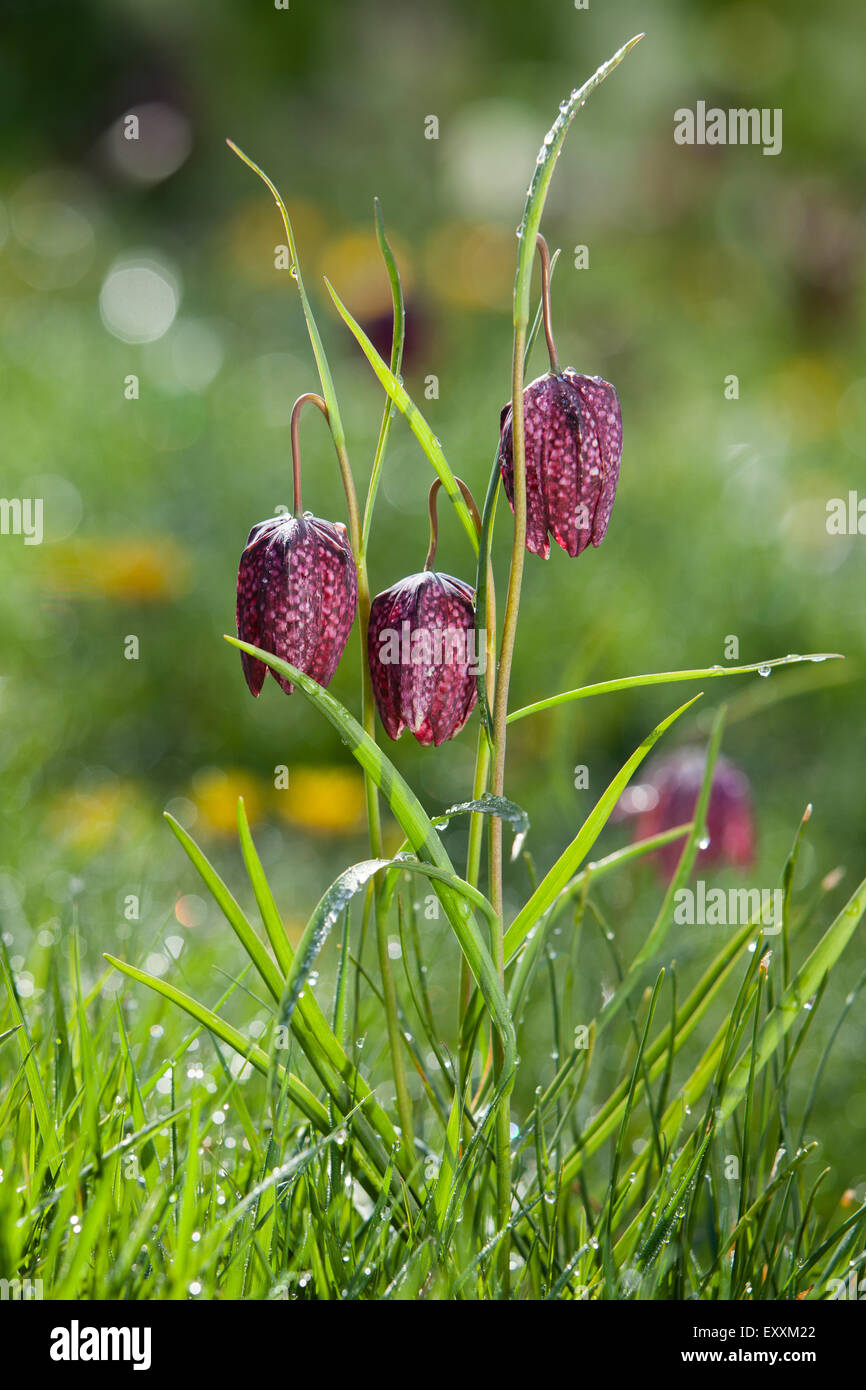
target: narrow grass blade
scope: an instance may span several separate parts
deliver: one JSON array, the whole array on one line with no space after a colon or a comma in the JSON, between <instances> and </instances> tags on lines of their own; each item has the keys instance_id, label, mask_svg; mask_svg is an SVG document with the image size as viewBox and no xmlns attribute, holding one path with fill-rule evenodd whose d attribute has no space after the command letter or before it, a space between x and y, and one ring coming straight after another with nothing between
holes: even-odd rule
<instances>
[{"instance_id":1,"label":"narrow grass blade","mask_svg":"<svg viewBox=\"0 0 866 1390\"><path fill-rule=\"evenodd\" d=\"M234 1050L264 1076L268 1075L268 1058L266 1053L225 1020L197 1001L165 980L149 974L105 952L104 957L114 968L135 981L146 986L179 1007ZM288 1091L292 1100L306 1117L323 1133L329 1133L330 1123L326 1109L297 1077L288 1073Z\"/></svg>"},{"instance_id":2,"label":"narrow grass blade","mask_svg":"<svg viewBox=\"0 0 866 1390\"><path fill-rule=\"evenodd\" d=\"M348 908L352 898L382 869L390 866L394 862L386 859L371 859L356 864L343 871L324 893L307 923L285 981L277 1015L277 1025L286 1026L290 1023L295 1006L310 975L317 957L334 925Z\"/></svg>"},{"instance_id":3,"label":"narrow grass blade","mask_svg":"<svg viewBox=\"0 0 866 1390\"><path fill-rule=\"evenodd\" d=\"M444 813L446 820L456 815L464 813L477 813L496 817L508 821L514 832L511 855L512 863L518 858L530 827L529 817L525 810L509 799L486 792L480 798L450 806Z\"/></svg>"},{"instance_id":4,"label":"narrow grass blade","mask_svg":"<svg viewBox=\"0 0 866 1390\"><path fill-rule=\"evenodd\" d=\"M620 1123L617 1141L615 1145L608 1190L606 1254L611 1252L613 1229L613 1219L619 1170L625 1142L626 1131L632 1110L639 1080L642 1074L645 1053L661 987L664 979L664 970L660 971L655 984L632 1068L631 1076Z\"/></svg>"},{"instance_id":5,"label":"narrow grass blade","mask_svg":"<svg viewBox=\"0 0 866 1390\"><path fill-rule=\"evenodd\" d=\"M282 992L283 980L279 970L234 897L202 851L185 829L166 811L164 817L175 835L207 886L274 999L279 1000Z\"/></svg>"},{"instance_id":6,"label":"narrow grass blade","mask_svg":"<svg viewBox=\"0 0 866 1390\"><path fill-rule=\"evenodd\" d=\"M59 1141L51 1115L47 1095L26 1020L22 1011L15 986L5 941L1 943L6 990L14 1028L17 1032L19 1050L46 1160L54 1176L62 1164Z\"/></svg>"},{"instance_id":7,"label":"narrow grass blade","mask_svg":"<svg viewBox=\"0 0 866 1390\"><path fill-rule=\"evenodd\" d=\"M866 907L866 882L865 878L803 965L775 1008L770 1012L760 1030L755 1048L749 1048L730 1072L723 1059L733 1040L742 1035L744 1017L752 1001L753 990L742 997L730 1020L724 1024L683 1086L679 1097L669 1106L662 1122L661 1133L670 1144L680 1124L684 1108L693 1106L716 1074L720 1094L715 1103L715 1122L720 1125L729 1119L745 1095L750 1082L760 1074L809 998L815 993L825 975L834 965L850 940ZM579 1150L565 1164L564 1181L573 1180L582 1160ZM642 1170L650 1152L647 1148L635 1161L635 1172ZM597 1130L592 1142L585 1142L583 1150L587 1154L597 1147ZM761 948L758 944L749 970L754 970ZM737 1012L742 1022L735 1029Z\"/></svg>"},{"instance_id":8,"label":"narrow grass blade","mask_svg":"<svg viewBox=\"0 0 866 1390\"><path fill-rule=\"evenodd\" d=\"M520 232L522 244L514 290L514 323L525 327L529 318L531 274L540 222L552 174L569 128L575 116L590 95L619 64L644 35L638 34L623 46L608 60L578 89L574 89L569 98L561 103L558 117L547 134L539 152L534 173L528 191ZM530 249L523 255L523 245Z\"/></svg>"},{"instance_id":9,"label":"narrow grass blade","mask_svg":"<svg viewBox=\"0 0 866 1390\"><path fill-rule=\"evenodd\" d=\"M432 882L445 884L483 914L491 927L495 922L495 913L491 903L479 890L455 874L418 860L402 852L396 858L364 861L345 870L324 894L308 923L297 951L291 979L287 980L282 1003L282 1008L291 994L297 999L297 980L302 972L305 979L318 951L339 914L355 894L363 888L376 873L384 870L385 884L381 896L383 909L390 906L396 880L401 872L414 872L422 875ZM306 963L301 963L301 956L306 957Z\"/></svg>"},{"instance_id":10,"label":"narrow grass blade","mask_svg":"<svg viewBox=\"0 0 866 1390\"><path fill-rule=\"evenodd\" d=\"M698 1172L712 1137L711 1130L706 1135L680 1181L667 1202L657 1223L648 1236L637 1257L638 1264L641 1269L649 1267L657 1257L665 1242L669 1240L672 1232L678 1220L683 1201ZM622 1254L618 1246L616 1254Z\"/></svg>"},{"instance_id":11,"label":"narrow grass blade","mask_svg":"<svg viewBox=\"0 0 866 1390\"><path fill-rule=\"evenodd\" d=\"M550 908L546 923L552 924L589 881L594 882L633 861L642 858L671 843L688 835L692 827L690 822L624 847L592 863L575 875ZM522 948L522 943L512 952L506 952L506 965L512 964Z\"/></svg>"},{"instance_id":12,"label":"narrow grass blade","mask_svg":"<svg viewBox=\"0 0 866 1390\"><path fill-rule=\"evenodd\" d=\"M696 802L690 831L681 853L676 870L667 887L662 904L652 927L632 962L624 978L602 1011L599 1021L600 1031L610 1022L640 982L645 968L662 946L673 920L673 906L678 892L691 875L700 840L706 834L706 823L716 764L720 748L725 718L725 710L723 706L716 715L707 753L701 786Z\"/></svg>"},{"instance_id":13,"label":"narrow grass blade","mask_svg":"<svg viewBox=\"0 0 866 1390\"><path fill-rule=\"evenodd\" d=\"M743 953L756 928L750 923L743 927L712 963L678 1011L676 1017L646 1049L645 1061L650 1079L655 1080L669 1063L671 1051L677 1055L705 1015ZM571 1181L577 1172L583 1157L589 1157L613 1133L619 1122L627 1091L627 1080L623 1079L585 1128L579 1145L566 1160L564 1179ZM719 1040L717 1036L711 1050Z\"/></svg>"},{"instance_id":14,"label":"narrow grass blade","mask_svg":"<svg viewBox=\"0 0 866 1390\"><path fill-rule=\"evenodd\" d=\"M281 974L285 977L291 968L293 957L293 952L281 917L252 839L243 799L239 797L237 811L239 838L243 857L264 926Z\"/></svg>"},{"instance_id":15,"label":"narrow grass blade","mask_svg":"<svg viewBox=\"0 0 866 1390\"><path fill-rule=\"evenodd\" d=\"M502 1040L509 1075L513 1076L516 1059L516 1040L508 1004L477 923L463 896L450 881L449 876L456 878L452 864L429 818L412 790L379 748L344 707L326 690L304 673L271 654L227 635L228 643L251 654L288 678L335 727L358 763L371 777L387 801L417 856L445 873L443 877L433 876L435 889Z\"/></svg>"},{"instance_id":16,"label":"narrow grass blade","mask_svg":"<svg viewBox=\"0 0 866 1390\"><path fill-rule=\"evenodd\" d=\"M274 198L284 225L291 262L292 277L297 286L322 388L322 394L328 409L328 421L335 444L339 448L345 446L345 435L332 376L323 345L305 288L301 272L292 225L284 202L273 182L232 140L226 140L227 145L265 184Z\"/></svg>"},{"instance_id":17,"label":"narrow grass blade","mask_svg":"<svg viewBox=\"0 0 866 1390\"><path fill-rule=\"evenodd\" d=\"M531 929L564 889L602 831L615 805L635 770L668 728L699 699L700 694L676 710L652 730L611 782L587 818L577 835L544 878L509 928L505 936L505 957L513 955Z\"/></svg>"},{"instance_id":18,"label":"narrow grass blade","mask_svg":"<svg viewBox=\"0 0 866 1390\"><path fill-rule=\"evenodd\" d=\"M277 1003L283 999L285 980L281 970L288 974L295 958L251 838L242 804L238 811L241 847L265 926L279 962L279 971L226 886L186 832L178 836L259 971ZM371 1091L339 1043L313 995L307 991L301 1005L300 1018L292 1020L292 1026L308 1059L332 1097L346 1107L348 1097L355 1096L369 1103L367 1114L385 1145L391 1147L397 1135L384 1110L373 1100Z\"/></svg>"},{"instance_id":19,"label":"narrow grass blade","mask_svg":"<svg viewBox=\"0 0 866 1390\"><path fill-rule=\"evenodd\" d=\"M119 1002L115 999L115 1011L118 1034L120 1040L123 1064L130 1104L130 1111L136 1131L143 1129L146 1124L146 1116L136 1069L129 1043ZM153 1190L159 1180L159 1165L154 1145L149 1141L142 1149L142 1163L144 1174L149 1190Z\"/></svg>"},{"instance_id":20,"label":"narrow grass blade","mask_svg":"<svg viewBox=\"0 0 866 1390\"><path fill-rule=\"evenodd\" d=\"M660 684L667 684L695 680L701 681L734 675L769 672L776 668L809 662L818 663L830 660L844 660L840 654L830 653L819 653L800 656L796 654L735 667L715 666L676 671L651 673L614 679L563 692L512 711L508 716L508 722L513 723L530 715L577 700L624 690Z\"/></svg>"},{"instance_id":21,"label":"narrow grass blade","mask_svg":"<svg viewBox=\"0 0 866 1390\"><path fill-rule=\"evenodd\" d=\"M460 1121L462 1107L459 1088L455 1088L453 1100L445 1136L444 1148L440 1163L433 1200L440 1228L445 1220L451 1194L453 1181L458 1159L458 1152Z\"/></svg>"},{"instance_id":22,"label":"narrow grass blade","mask_svg":"<svg viewBox=\"0 0 866 1390\"><path fill-rule=\"evenodd\" d=\"M478 537L474 523L438 440L400 381L386 364L370 340L349 312L326 277L325 283L337 309L358 342L384 389L406 419L442 483L444 491L454 506L473 548L473 553L478 554Z\"/></svg>"},{"instance_id":23,"label":"narrow grass blade","mask_svg":"<svg viewBox=\"0 0 866 1390\"><path fill-rule=\"evenodd\" d=\"M754 1073L760 1073L810 998L814 995L826 974L835 964L850 941L866 908L866 879L864 879L813 950L764 1022L754 1048ZM733 1070L721 1100L719 1118L721 1123L733 1113L746 1091L753 1062L752 1056L748 1052Z\"/></svg>"},{"instance_id":24,"label":"narrow grass blade","mask_svg":"<svg viewBox=\"0 0 866 1390\"><path fill-rule=\"evenodd\" d=\"M400 375L405 337L405 307L401 279L393 252L386 235L379 199L375 198L374 205L377 241L383 258L391 287L393 312L392 348L390 370L395 379L399 379ZM362 524L362 551L367 549L375 502L392 421L392 406L390 396L386 401L369 482Z\"/></svg>"}]
</instances>

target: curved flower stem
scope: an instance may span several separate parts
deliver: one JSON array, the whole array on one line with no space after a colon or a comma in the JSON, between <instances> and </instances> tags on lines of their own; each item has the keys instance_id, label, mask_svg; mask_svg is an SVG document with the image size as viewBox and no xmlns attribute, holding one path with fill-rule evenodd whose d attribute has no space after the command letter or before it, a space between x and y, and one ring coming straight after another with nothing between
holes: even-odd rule
<instances>
[{"instance_id":1,"label":"curved flower stem","mask_svg":"<svg viewBox=\"0 0 866 1390\"><path fill-rule=\"evenodd\" d=\"M541 262L542 287L541 294L541 300L544 329L551 371L554 376L561 376L561 368L553 335L552 328L550 295L551 273L551 260L548 245L544 236L538 233L536 242Z\"/></svg>"},{"instance_id":2,"label":"curved flower stem","mask_svg":"<svg viewBox=\"0 0 866 1390\"><path fill-rule=\"evenodd\" d=\"M437 503L438 493L442 485L441 479L437 478L431 485L428 496L428 508L430 524L430 540L424 567L425 571L431 571L438 544L438 522ZM468 486L459 478L455 476L455 481L462 494L480 537L481 531L481 519L476 503Z\"/></svg>"},{"instance_id":3,"label":"curved flower stem","mask_svg":"<svg viewBox=\"0 0 866 1390\"><path fill-rule=\"evenodd\" d=\"M308 392L298 397L292 408L290 430L293 484L293 514L296 518L302 515L302 500L299 434L300 415L305 404L314 403L320 410L326 421L330 424L328 408L322 397L316 393Z\"/></svg>"}]
</instances>

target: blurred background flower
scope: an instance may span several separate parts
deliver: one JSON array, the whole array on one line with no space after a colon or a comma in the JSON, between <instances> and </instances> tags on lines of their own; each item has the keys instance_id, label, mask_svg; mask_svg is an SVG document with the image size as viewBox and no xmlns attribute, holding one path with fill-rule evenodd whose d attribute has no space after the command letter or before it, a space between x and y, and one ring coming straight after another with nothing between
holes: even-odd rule
<instances>
[{"instance_id":1,"label":"blurred background flower","mask_svg":"<svg viewBox=\"0 0 866 1390\"><path fill-rule=\"evenodd\" d=\"M632 782L617 803L617 818L635 817L634 840L650 838L691 821L705 774L706 750L700 747L688 747L650 761L637 780ZM695 867L704 870L711 865L726 865L741 869L751 868L755 859L755 833L751 790L747 777L726 758L719 757L715 765L706 818L707 835L699 844ZM683 848L683 841L664 846L654 855L664 878L670 878L675 871Z\"/></svg>"},{"instance_id":2,"label":"blurred background flower","mask_svg":"<svg viewBox=\"0 0 866 1390\"><path fill-rule=\"evenodd\" d=\"M339 837L357 833L364 825L365 799L363 776L351 767L335 766L301 766L292 768L287 789L276 793L274 804L280 817L290 826L315 835Z\"/></svg>"}]
</instances>

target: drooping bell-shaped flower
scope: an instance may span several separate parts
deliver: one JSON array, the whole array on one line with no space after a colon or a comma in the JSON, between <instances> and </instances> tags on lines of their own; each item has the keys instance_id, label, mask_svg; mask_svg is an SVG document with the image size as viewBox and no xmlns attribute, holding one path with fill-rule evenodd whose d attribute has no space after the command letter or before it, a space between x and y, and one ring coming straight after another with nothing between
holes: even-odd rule
<instances>
[{"instance_id":1,"label":"drooping bell-shaped flower","mask_svg":"<svg viewBox=\"0 0 866 1390\"><path fill-rule=\"evenodd\" d=\"M548 373L529 384L523 393L527 508L526 546L531 552L548 558L551 537L572 557L579 555L591 541L597 547L604 539L612 509L619 476L622 442L620 403L615 388L601 378L581 375L568 368L558 375ZM514 502L512 409L510 403L502 411L499 461L505 492L513 509Z\"/></svg>"},{"instance_id":2,"label":"drooping bell-shaped flower","mask_svg":"<svg viewBox=\"0 0 866 1390\"><path fill-rule=\"evenodd\" d=\"M237 634L241 639L283 659L327 687L343 654L357 609L357 570L345 526L300 512L300 478L297 445L297 422L302 404L311 399L328 415L319 397L301 396L292 413L292 438L296 515L276 515L252 527L240 561L237 588ZM253 696L259 696L269 667L242 651L241 656L245 678ZM285 678L272 670L275 679L289 695L295 687Z\"/></svg>"},{"instance_id":3,"label":"drooping bell-shaped flower","mask_svg":"<svg viewBox=\"0 0 866 1390\"><path fill-rule=\"evenodd\" d=\"M455 736L464 725L476 702L479 659L475 649L474 591L465 582L444 573L426 571L410 576L379 594L371 604L368 651L373 690L380 717L388 736L396 740L406 727L422 745L438 745Z\"/></svg>"},{"instance_id":4,"label":"drooping bell-shaped flower","mask_svg":"<svg viewBox=\"0 0 866 1390\"><path fill-rule=\"evenodd\" d=\"M693 815L704 776L706 754L703 748L688 747L651 761L640 783L629 787L620 799L616 811L618 820L628 815L636 817L635 840L642 840L689 822ZM744 773L726 758L719 756L715 766L707 813L707 834L709 843L699 850L697 863L702 866L714 864L746 868L754 862L755 831L750 784ZM678 839L657 851L657 861L664 876L669 879L676 869L684 843Z\"/></svg>"},{"instance_id":5,"label":"drooping bell-shaped flower","mask_svg":"<svg viewBox=\"0 0 866 1390\"><path fill-rule=\"evenodd\" d=\"M273 517L253 527L239 565L237 596L237 630L239 638L282 658L324 686L330 683L346 645L357 607L357 574L345 526L306 515ZM264 663L241 652L246 681L254 697L260 693L268 669ZM271 671L287 694L295 687L283 677Z\"/></svg>"},{"instance_id":6,"label":"drooping bell-shaped flower","mask_svg":"<svg viewBox=\"0 0 866 1390\"><path fill-rule=\"evenodd\" d=\"M463 581L432 569L438 534L436 514L437 479L430 491L431 538L425 570L404 579L381 593L372 601L368 634L368 657L373 690L380 717L388 735L396 741L406 727L422 745L440 744L456 735L466 722L477 700L477 677L484 670L485 650L477 651L473 589ZM477 521L477 510L467 487L456 479Z\"/></svg>"},{"instance_id":7,"label":"drooping bell-shaped flower","mask_svg":"<svg viewBox=\"0 0 866 1390\"><path fill-rule=\"evenodd\" d=\"M579 555L590 542L599 547L609 524L619 476L622 448L621 408L615 387L600 377L582 375L570 368L560 369L551 327L550 302L550 257L543 236L536 239L542 265L542 308L551 370L525 387L523 394L527 549L547 559L551 537L572 557ZM502 407L498 461L506 494L514 509L514 474L512 402Z\"/></svg>"}]
</instances>

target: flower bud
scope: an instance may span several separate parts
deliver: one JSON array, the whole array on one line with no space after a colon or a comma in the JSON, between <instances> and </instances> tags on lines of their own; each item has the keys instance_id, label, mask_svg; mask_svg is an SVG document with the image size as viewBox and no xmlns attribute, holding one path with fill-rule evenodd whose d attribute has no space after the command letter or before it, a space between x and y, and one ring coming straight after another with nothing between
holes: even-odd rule
<instances>
[{"instance_id":1,"label":"flower bud","mask_svg":"<svg viewBox=\"0 0 866 1390\"><path fill-rule=\"evenodd\" d=\"M237 592L237 631L239 638L289 662L323 686L328 686L345 648L357 607L357 573L345 526L305 514L299 517L284 515L272 517L252 528L239 565ZM241 658L246 681L254 697L260 694L268 667L242 651ZM275 679L289 695L294 685L272 670Z\"/></svg>"},{"instance_id":2,"label":"flower bud","mask_svg":"<svg viewBox=\"0 0 866 1390\"><path fill-rule=\"evenodd\" d=\"M368 654L373 690L380 717L389 737L396 740L407 727L421 744L437 746L456 735L465 723L476 701L479 655L475 651L474 592L467 584L446 574L427 570L409 577L379 594L372 602L368 638Z\"/></svg>"},{"instance_id":3,"label":"flower bud","mask_svg":"<svg viewBox=\"0 0 866 1390\"><path fill-rule=\"evenodd\" d=\"M581 375L568 368L560 374L547 373L530 383L524 390L524 413L527 519L526 543L528 550L545 558L549 556L551 536L572 557L579 555L590 541L598 547L604 539L611 513L619 475L622 446L621 408L615 388L601 378ZM513 510L514 502L512 408L510 402L502 409L499 461L505 491Z\"/></svg>"},{"instance_id":4,"label":"flower bud","mask_svg":"<svg viewBox=\"0 0 866 1390\"><path fill-rule=\"evenodd\" d=\"M616 819L636 815L635 840L648 838L691 821L704 777L706 755L703 749L690 747L651 761L641 784L628 788L616 807ZM710 843L699 851L697 862L701 865L720 864L746 869L754 862L755 834L750 784L744 773L724 757L719 757L715 766L707 813L707 833ZM665 877L670 878L676 869L684 845L680 839L657 850L657 861Z\"/></svg>"}]
</instances>

